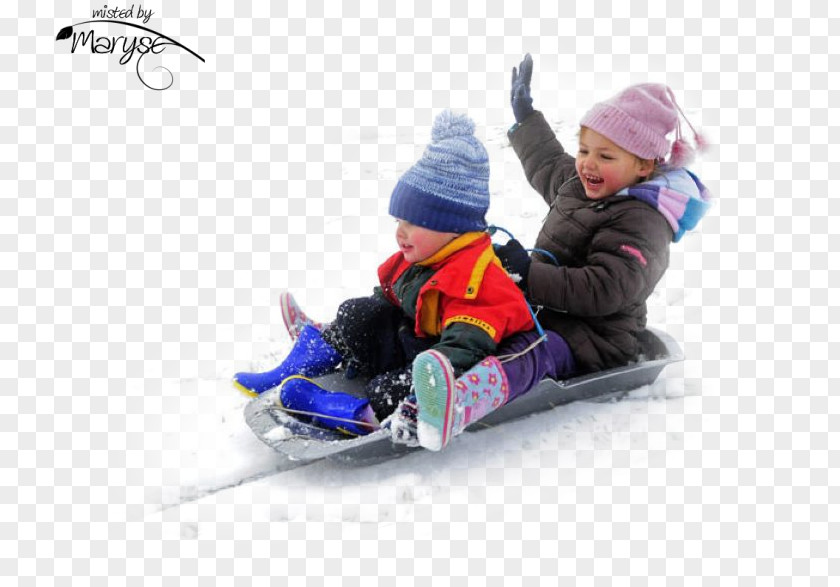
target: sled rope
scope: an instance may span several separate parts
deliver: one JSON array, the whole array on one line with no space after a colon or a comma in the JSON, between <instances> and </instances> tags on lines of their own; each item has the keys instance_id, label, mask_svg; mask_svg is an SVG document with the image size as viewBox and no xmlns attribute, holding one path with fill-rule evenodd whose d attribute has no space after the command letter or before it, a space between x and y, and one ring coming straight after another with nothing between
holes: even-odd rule
<instances>
[{"instance_id":1,"label":"sled rope","mask_svg":"<svg viewBox=\"0 0 840 587\"><path fill-rule=\"evenodd\" d=\"M548 339L547 336L542 330L535 318L534 319L536 324L541 335L540 337L520 352L504 355L500 355L496 357L500 363L505 363L520 357L533 350L539 344Z\"/></svg>"},{"instance_id":2,"label":"sled rope","mask_svg":"<svg viewBox=\"0 0 840 587\"><path fill-rule=\"evenodd\" d=\"M537 313L541 307L539 307L536 312L526 298L526 304L535 325L539 338L523 350L517 353L510 354L496 357L502 364L522 356L533 349L539 344L547 340L547 336L537 317ZM488 228L488 232L491 236L498 231L505 233L511 240L516 240L513 234L504 228L491 224ZM555 265L559 267L559 262L553 254L543 249L536 248L524 250L540 253L549 258Z\"/></svg>"},{"instance_id":3,"label":"sled rope","mask_svg":"<svg viewBox=\"0 0 840 587\"><path fill-rule=\"evenodd\" d=\"M296 410L288 408L279 403L277 403L276 408L286 413L297 415L301 415L315 417L359 425L373 429L379 429L376 425L368 422L358 421L320 413L300 410Z\"/></svg>"},{"instance_id":4,"label":"sled rope","mask_svg":"<svg viewBox=\"0 0 840 587\"><path fill-rule=\"evenodd\" d=\"M369 422L353 420L316 412L301 410L290 409L283 405L278 393L278 400L275 407L284 412L289 414L316 417L341 422L359 425L376 431L380 427ZM280 383L279 388L282 388L289 381L293 379L301 379L325 389L312 379L297 373L286 378ZM342 429L342 431L352 434L354 434L350 432Z\"/></svg>"},{"instance_id":5,"label":"sled rope","mask_svg":"<svg viewBox=\"0 0 840 587\"><path fill-rule=\"evenodd\" d=\"M526 248L525 251L539 253L550 259L559 268L560 264L556 257L550 252L541 248ZM494 225L490 225L488 228L488 232L491 236L499 231L505 233L511 240L516 240L513 234L509 231L502 227Z\"/></svg>"}]
</instances>

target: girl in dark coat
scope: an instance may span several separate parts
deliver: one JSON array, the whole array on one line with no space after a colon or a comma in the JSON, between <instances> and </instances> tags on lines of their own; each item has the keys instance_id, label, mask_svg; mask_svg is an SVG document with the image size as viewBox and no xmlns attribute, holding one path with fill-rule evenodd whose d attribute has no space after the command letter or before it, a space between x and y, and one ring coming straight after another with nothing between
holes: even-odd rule
<instances>
[{"instance_id":1,"label":"girl in dark coat","mask_svg":"<svg viewBox=\"0 0 840 587\"><path fill-rule=\"evenodd\" d=\"M577 156L567 154L540 112L533 110L530 90L532 59L529 54L513 73L511 101L516 123L507 133L529 182L550 208L534 247L543 251L529 255L515 239L496 251L531 303L539 308L538 319L547 332L518 334L501 345L495 358L487 359L457 379L445 357L432 351L419 354L413 365L419 444L438 450L467 425L535 386L544 376L557 379L627 364L639 358L639 335L646 327L646 301L668 266L669 245L695 226L708 207L709 194L697 177L685 168L694 150L681 132L681 118L691 127L697 147L703 143L681 111L670 88L660 84L643 84L629 87L611 99L594 105L582 119ZM395 440L411 442L415 437L408 416L391 425ZM483 394L496 400L472 410L472 399ZM413 411L413 404L397 414Z\"/></svg>"}]
</instances>

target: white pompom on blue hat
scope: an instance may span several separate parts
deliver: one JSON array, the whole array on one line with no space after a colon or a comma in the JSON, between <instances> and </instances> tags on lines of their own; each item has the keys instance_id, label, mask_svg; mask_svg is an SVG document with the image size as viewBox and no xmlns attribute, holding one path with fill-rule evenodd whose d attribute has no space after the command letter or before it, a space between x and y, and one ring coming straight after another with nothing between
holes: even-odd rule
<instances>
[{"instance_id":1,"label":"white pompom on blue hat","mask_svg":"<svg viewBox=\"0 0 840 587\"><path fill-rule=\"evenodd\" d=\"M400 178L392 193L389 208L389 214L418 226L441 232L463 233L483 230L487 227L485 215L489 207L489 163L487 151L480 141L474 136L475 124L468 116L445 110L436 117L431 134L432 141L426 148L421 159Z\"/></svg>"}]
</instances>

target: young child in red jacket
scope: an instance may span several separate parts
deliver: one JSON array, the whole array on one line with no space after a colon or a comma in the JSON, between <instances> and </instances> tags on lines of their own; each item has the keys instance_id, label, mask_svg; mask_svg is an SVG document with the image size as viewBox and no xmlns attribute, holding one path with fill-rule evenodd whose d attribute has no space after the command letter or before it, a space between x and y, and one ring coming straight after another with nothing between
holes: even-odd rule
<instances>
[{"instance_id":1,"label":"young child in red jacket","mask_svg":"<svg viewBox=\"0 0 840 587\"><path fill-rule=\"evenodd\" d=\"M280 400L289 411L306 413L314 424L362 435L374 430L409 395L412 383L412 362L424 351L434 350L447 360L457 375L494 353L500 340L535 327L525 296L502 267L490 241L485 217L489 204L489 167L487 151L474 134L474 124L468 117L444 111L435 119L431 141L420 160L401 177L391 195L389 213L397 219L396 239L400 249L378 268L379 284L372 296L343 301L334 321L320 329L312 324L304 325L289 356L274 370L263 373L237 373L234 378L235 385L253 396L281 385ZM335 370L341 363L347 372L371 378L365 388L367 399L325 389L309 379ZM504 403L506 390L498 386L492 397L477 399L474 409Z\"/></svg>"}]
</instances>

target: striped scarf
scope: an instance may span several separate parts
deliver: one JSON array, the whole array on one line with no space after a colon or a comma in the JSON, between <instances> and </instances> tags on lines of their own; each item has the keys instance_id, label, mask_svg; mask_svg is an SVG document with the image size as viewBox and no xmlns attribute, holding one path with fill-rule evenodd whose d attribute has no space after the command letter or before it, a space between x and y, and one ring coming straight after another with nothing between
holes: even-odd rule
<instances>
[{"instance_id":1,"label":"striped scarf","mask_svg":"<svg viewBox=\"0 0 840 587\"><path fill-rule=\"evenodd\" d=\"M678 242L688 230L692 230L710 207L711 195L695 174L684 168L671 168L647 181L621 190L616 195L630 196L651 205L666 219L674 232L673 242Z\"/></svg>"}]
</instances>

